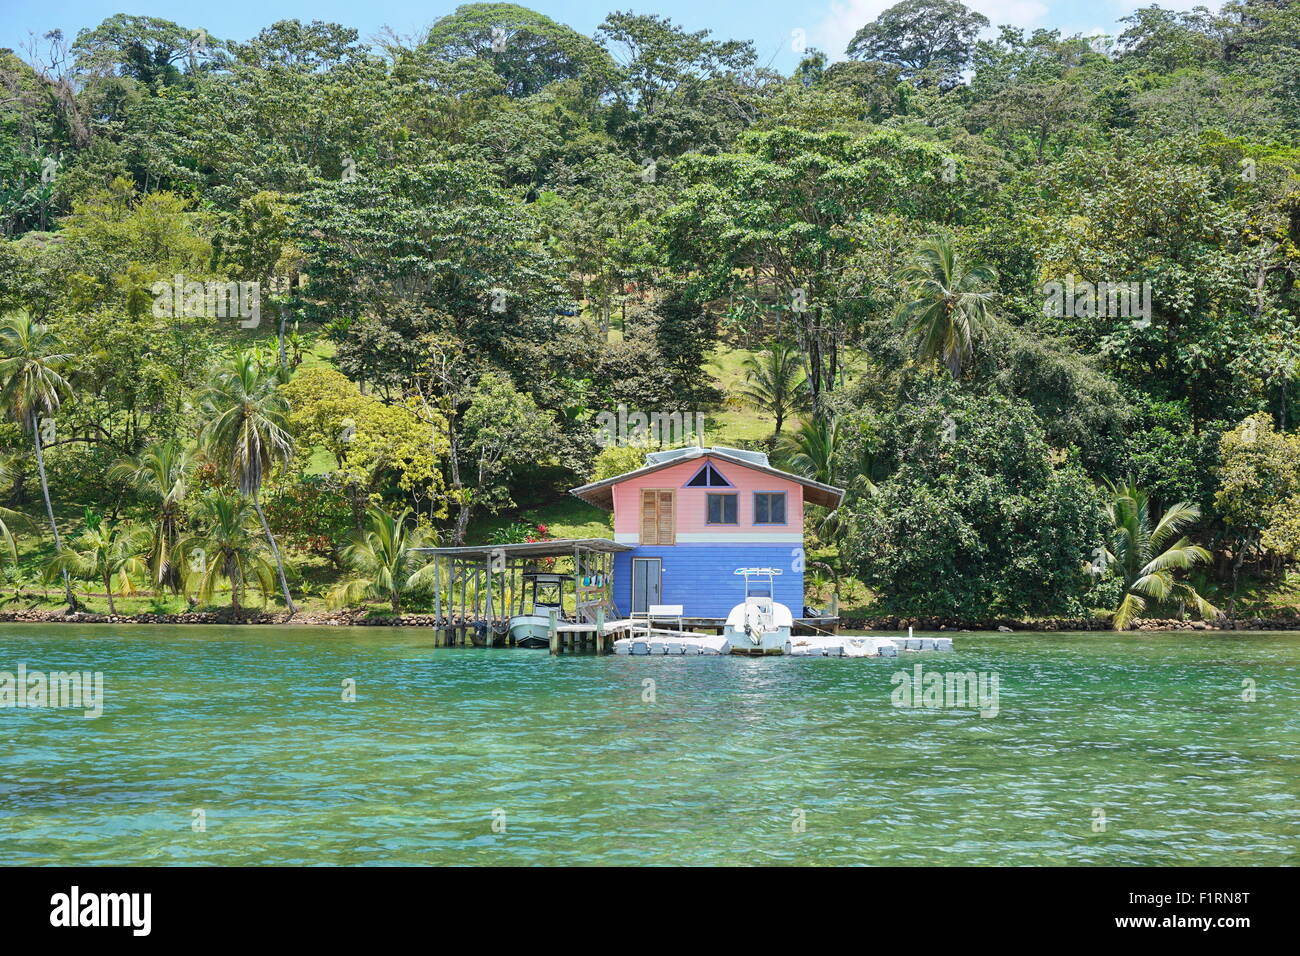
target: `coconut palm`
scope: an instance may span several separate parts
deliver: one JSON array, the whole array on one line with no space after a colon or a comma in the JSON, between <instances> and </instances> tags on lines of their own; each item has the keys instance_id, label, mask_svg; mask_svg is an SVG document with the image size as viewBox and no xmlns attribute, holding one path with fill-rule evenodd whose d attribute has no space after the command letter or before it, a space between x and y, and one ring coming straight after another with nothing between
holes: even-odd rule
<instances>
[{"instance_id":1,"label":"coconut palm","mask_svg":"<svg viewBox=\"0 0 1300 956\"><path fill-rule=\"evenodd\" d=\"M30 520L26 515L8 508L0 507L0 544L9 558L11 565L16 565L18 559L15 539L9 526L11 523L17 525L27 525ZM12 466L13 456L5 455L0 457L0 484L8 484L12 480Z\"/></svg>"},{"instance_id":2,"label":"coconut palm","mask_svg":"<svg viewBox=\"0 0 1300 956\"><path fill-rule=\"evenodd\" d=\"M230 587L233 610L238 614L241 609L244 589L250 584L257 585L264 600L275 590L275 571L256 532L251 529L254 512L247 497L217 493L202 500L196 521L203 530L185 537L178 544L172 561L183 570L186 590L193 590L198 601L210 605L222 585Z\"/></svg>"},{"instance_id":3,"label":"coconut palm","mask_svg":"<svg viewBox=\"0 0 1300 956\"><path fill-rule=\"evenodd\" d=\"M339 584L326 596L330 607L340 607L369 598L388 600L394 613L399 613L403 594L426 588L433 583L434 564L420 562L418 553L412 550L425 544L426 536L420 529L408 527L409 508L394 516L379 508L372 508L367 513L369 527L344 549L343 557L361 576Z\"/></svg>"},{"instance_id":4,"label":"coconut palm","mask_svg":"<svg viewBox=\"0 0 1300 956\"><path fill-rule=\"evenodd\" d=\"M960 263L949 239L940 237L922 242L914 261L899 270L894 277L903 285L903 299L895 319L909 337L916 338L916 356L923 361L943 361L954 378L959 376L977 338L987 334L996 319L992 310L997 272L992 266L982 262Z\"/></svg>"},{"instance_id":5,"label":"coconut palm","mask_svg":"<svg viewBox=\"0 0 1300 956\"><path fill-rule=\"evenodd\" d=\"M69 575L88 580L98 580L104 585L110 614L117 614L114 602L114 578L124 595L132 592L130 574L145 570L148 566L140 556L150 544L150 531L127 522L106 522L97 514L87 511L85 529L65 548L60 550L49 563L46 573Z\"/></svg>"},{"instance_id":6,"label":"coconut palm","mask_svg":"<svg viewBox=\"0 0 1300 956\"><path fill-rule=\"evenodd\" d=\"M210 459L229 470L241 493L250 498L272 553L282 593L290 616L298 610L290 595L280 551L260 505L259 495L264 478L276 459L287 463L293 455L293 443L287 428L287 403L277 389L282 379L278 371L266 372L257 351L237 352L230 364L216 373L202 395L201 405L206 421L201 437Z\"/></svg>"},{"instance_id":7,"label":"coconut palm","mask_svg":"<svg viewBox=\"0 0 1300 956\"><path fill-rule=\"evenodd\" d=\"M1112 625L1115 630L1125 630L1146 607L1147 599L1164 602L1174 598L1192 605L1203 618L1214 617L1218 612L1191 584L1175 579L1175 572L1209 562L1211 557L1207 549L1191 543L1181 530L1199 519L1199 509L1193 504L1182 502L1172 505L1152 527L1149 496L1130 479L1117 483L1108 483L1109 498L1106 507L1112 526L1110 546L1098 557L1123 580L1124 596L1113 616Z\"/></svg>"},{"instance_id":8,"label":"coconut palm","mask_svg":"<svg viewBox=\"0 0 1300 956\"><path fill-rule=\"evenodd\" d=\"M854 461L851 454L852 444L846 446L839 421L813 419L802 422L795 432L779 437L775 457L777 463L790 471L826 484L843 485L845 494L839 507L824 516L818 526L819 535L826 541L840 540L851 526L854 502L876 495L878 489L872 478L872 460L869 454L859 453Z\"/></svg>"},{"instance_id":9,"label":"coconut palm","mask_svg":"<svg viewBox=\"0 0 1300 956\"><path fill-rule=\"evenodd\" d=\"M799 350L786 343L774 343L758 354L746 357L743 363L746 384L738 392L739 397L752 406L773 416L775 420L775 435L780 436L786 416L807 406L807 388Z\"/></svg>"},{"instance_id":10,"label":"coconut palm","mask_svg":"<svg viewBox=\"0 0 1300 956\"><path fill-rule=\"evenodd\" d=\"M41 418L53 415L72 388L66 376L72 362L72 355L60 351L61 342L45 325L33 322L25 313L7 318L0 326L0 405L19 426L32 434L36 461L45 505L57 552L62 550L62 542L53 511L45 468ZM69 608L78 606L66 572L62 578Z\"/></svg>"},{"instance_id":11,"label":"coconut palm","mask_svg":"<svg viewBox=\"0 0 1300 956\"><path fill-rule=\"evenodd\" d=\"M116 463L109 471L110 478L124 481L141 493L156 499L156 511L151 530L152 541L147 558L154 587L168 587L174 594L179 591L182 581L180 570L173 561L173 555L180 536L181 506L186 494L191 457L187 449L176 440L151 444L136 456Z\"/></svg>"},{"instance_id":12,"label":"coconut palm","mask_svg":"<svg viewBox=\"0 0 1300 956\"><path fill-rule=\"evenodd\" d=\"M795 432L781 436L776 448L776 458L787 470L826 484L833 484L834 461L839 435L839 422L814 418L802 422Z\"/></svg>"}]
</instances>

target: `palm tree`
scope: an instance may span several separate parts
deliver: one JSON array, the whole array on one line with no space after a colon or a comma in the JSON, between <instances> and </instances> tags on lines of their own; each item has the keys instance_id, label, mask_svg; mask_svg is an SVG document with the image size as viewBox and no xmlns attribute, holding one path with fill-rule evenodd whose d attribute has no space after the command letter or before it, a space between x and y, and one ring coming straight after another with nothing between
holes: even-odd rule
<instances>
[{"instance_id":1,"label":"palm tree","mask_svg":"<svg viewBox=\"0 0 1300 956\"><path fill-rule=\"evenodd\" d=\"M138 556L149 546L150 536L148 529L140 528L128 523L105 522L99 515L87 511L85 530L74 539L69 547L61 550L48 564L49 574L60 573L90 580L97 579L104 585L110 614L117 614L113 598L113 579L117 578L123 592L129 594L131 590L130 574L145 569L148 565Z\"/></svg>"},{"instance_id":2,"label":"palm tree","mask_svg":"<svg viewBox=\"0 0 1300 956\"><path fill-rule=\"evenodd\" d=\"M432 563L418 564L417 553L413 549L424 545L426 537L420 529L407 527L407 520L411 513L408 508L394 516L379 508L372 508L367 513L369 527L344 549L343 557L362 576L339 584L326 596L330 607L340 607L369 598L385 599L390 601L394 614L400 613L401 595L428 587L433 581L434 567Z\"/></svg>"},{"instance_id":3,"label":"palm tree","mask_svg":"<svg viewBox=\"0 0 1300 956\"><path fill-rule=\"evenodd\" d=\"M1112 625L1115 630L1126 630L1146 605L1146 599L1164 602L1174 597L1193 605L1203 619L1215 616L1218 612L1191 584L1175 579L1174 572L1209 562L1212 557L1205 548L1193 544L1181 533L1183 528L1199 519L1200 513L1196 505L1183 502L1172 505L1152 528L1149 496L1130 479L1117 483L1107 483L1110 498L1106 507L1112 526L1110 547L1102 550L1100 558L1123 579L1124 596L1114 614Z\"/></svg>"},{"instance_id":4,"label":"palm tree","mask_svg":"<svg viewBox=\"0 0 1300 956\"><path fill-rule=\"evenodd\" d=\"M154 497L158 500L156 516L152 526L152 541L149 551L148 562L154 587L168 587L174 594L179 591L182 581L180 570L173 560L173 555L180 536L181 506L186 494L191 455L178 441L154 443L133 458L121 460L110 469L109 478L125 481L141 493Z\"/></svg>"},{"instance_id":5,"label":"palm tree","mask_svg":"<svg viewBox=\"0 0 1300 956\"><path fill-rule=\"evenodd\" d=\"M742 400L761 411L769 412L775 419L775 435L780 436L785 419L791 412L805 408L807 388L799 350L786 343L774 343L759 354L746 357L743 363L745 374L745 385L738 393Z\"/></svg>"},{"instance_id":6,"label":"palm tree","mask_svg":"<svg viewBox=\"0 0 1300 956\"><path fill-rule=\"evenodd\" d=\"M8 523L21 524L27 524L30 520L26 515L8 508L0 507L0 542L13 565L17 564L18 558L15 540ZM0 484L8 484L12 479L12 463L14 455L0 456Z\"/></svg>"},{"instance_id":7,"label":"palm tree","mask_svg":"<svg viewBox=\"0 0 1300 956\"><path fill-rule=\"evenodd\" d=\"M186 589L193 589L200 603L211 604L222 583L230 587L233 609L237 615L241 609L243 589L250 583L258 586L265 602L267 595L275 590L273 565L267 559L256 533L249 529L253 515L246 497L230 494L214 494L201 501L198 520L204 531L186 537L178 543L173 562L184 568Z\"/></svg>"},{"instance_id":8,"label":"palm tree","mask_svg":"<svg viewBox=\"0 0 1300 956\"><path fill-rule=\"evenodd\" d=\"M828 421L818 418L802 421L795 433L781 436L777 446L776 458L787 470L826 484L832 484L835 467L835 458L839 434L839 424L837 420Z\"/></svg>"},{"instance_id":9,"label":"palm tree","mask_svg":"<svg viewBox=\"0 0 1300 956\"><path fill-rule=\"evenodd\" d=\"M0 327L0 403L11 418L32 435L43 497L57 552L62 550L62 542L53 512L44 462L40 419L57 411L64 397L71 392L71 386L65 375L72 362L72 355L60 352L61 342L45 325L33 322L29 316L22 314L8 317ZM63 577L66 601L71 609L78 606L66 572Z\"/></svg>"},{"instance_id":10,"label":"palm tree","mask_svg":"<svg viewBox=\"0 0 1300 956\"><path fill-rule=\"evenodd\" d=\"M250 498L272 552L285 604L291 616L298 610L290 595L280 551L260 505L259 494L265 475L277 458L287 463L293 455L293 441L287 429L287 403L277 389L282 379L278 371L266 373L256 351L237 352L230 365L218 371L202 395L201 404L206 420L202 439L210 457L228 466L240 492Z\"/></svg>"},{"instance_id":11,"label":"palm tree","mask_svg":"<svg viewBox=\"0 0 1300 956\"><path fill-rule=\"evenodd\" d=\"M914 261L897 272L895 278L904 286L903 301L898 310L896 321L916 342L916 356L923 361L943 361L955 379L972 352L974 341L989 331L995 319L992 309L997 272L992 266L982 262L960 263L950 241L943 237L923 241Z\"/></svg>"}]
</instances>

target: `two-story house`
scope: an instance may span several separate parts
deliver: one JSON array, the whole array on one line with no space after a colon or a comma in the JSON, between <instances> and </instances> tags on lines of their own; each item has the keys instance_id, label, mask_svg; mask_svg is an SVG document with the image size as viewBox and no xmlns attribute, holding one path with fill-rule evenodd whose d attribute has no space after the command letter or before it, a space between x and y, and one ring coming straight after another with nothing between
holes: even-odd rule
<instances>
[{"instance_id":1,"label":"two-story house","mask_svg":"<svg viewBox=\"0 0 1300 956\"><path fill-rule=\"evenodd\" d=\"M774 468L763 453L736 449L687 447L648 454L645 467L571 490L571 494L614 513L614 541L631 547L614 555L614 601L621 616L654 604L681 604L688 618L723 619L744 597L744 581L733 572L742 567L772 567L783 573L775 579L775 600L788 606L797 618L803 614L804 514L806 503L834 510L843 498L843 490Z\"/></svg>"}]
</instances>

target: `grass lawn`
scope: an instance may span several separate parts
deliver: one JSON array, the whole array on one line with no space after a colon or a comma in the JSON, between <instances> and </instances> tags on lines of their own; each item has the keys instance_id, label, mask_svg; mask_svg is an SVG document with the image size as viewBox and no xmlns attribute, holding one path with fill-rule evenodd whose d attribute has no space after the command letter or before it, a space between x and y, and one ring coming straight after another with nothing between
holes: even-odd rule
<instances>
[{"instance_id":1,"label":"grass lawn","mask_svg":"<svg viewBox=\"0 0 1300 956\"><path fill-rule=\"evenodd\" d=\"M470 543L490 541L494 532L522 521L532 526L544 524L553 538L608 538L612 533L612 514L570 495L543 506L525 509L512 515L485 516L471 522L466 538Z\"/></svg>"}]
</instances>

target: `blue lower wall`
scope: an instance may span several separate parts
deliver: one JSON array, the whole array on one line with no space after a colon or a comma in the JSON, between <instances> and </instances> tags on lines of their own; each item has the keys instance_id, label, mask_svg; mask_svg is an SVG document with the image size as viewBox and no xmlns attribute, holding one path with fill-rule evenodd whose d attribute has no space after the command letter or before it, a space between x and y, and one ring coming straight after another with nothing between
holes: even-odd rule
<instances>
[{"instance_id":1,"label":"blue lower wall","mask_svg":"<svg viewBox=\"0 0 1300 956\"><path fill-rule=\"evenodd\" d=\"M769 567L781 570L782 574L775 578L775 599L788 607L795 618L803 617L803 570L795 570L796 556L803 553L796 544L683 544L672 546L638 546L632 550L614 554L614 598L622 617L631 612L632 580L632 558L637 557L661 558L663 563L663 604L683 604L684 615L690 617L725 618L732 608L744 600L744 577L733 573L739 567Z\"/></svg>"}]
</instances>

